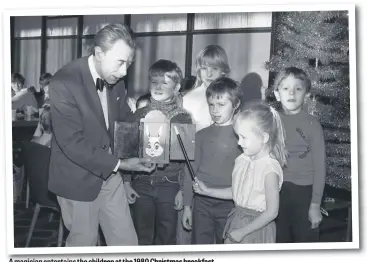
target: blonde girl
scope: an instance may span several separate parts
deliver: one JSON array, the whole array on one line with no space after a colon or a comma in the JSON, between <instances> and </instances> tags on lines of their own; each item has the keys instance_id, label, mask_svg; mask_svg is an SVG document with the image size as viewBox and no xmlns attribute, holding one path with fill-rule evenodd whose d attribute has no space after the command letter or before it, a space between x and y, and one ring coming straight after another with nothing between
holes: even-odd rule
<instances>
[{"instance_id":1,"label":"blonde girl","mask_svg":"<svg viewBox=\"0 0 367 262\"><path fill-rule=\"evenodd\" d=\"M233 198L235 206L229 214L223 236L226 243L275 243L276 237L276 232L274 220L277 216L279 204L279 193L283 180L283 175L282 168L286 163L285 137L280 116L274 109L260 102L249 103L237 116L234 125L234 129L239 139L238 144L242 149L243 153L235 160L235 164L232 175L232 188L220 189L208 188L203 182L199 181L193 186L196 193L210 195L214 197Z\"/></svg>"},{"instance_id":2,"label":"blonde girl","mask_svg":"<svg viewBox=\"0 0 367 262\"><path fill-rule=\"evenodd\" d=\"M205 93L208 86L219 77L228 75L230 71L227 54L223 48L217 45L210 45L202 49L197 56L195 64L196 68L196 80L193 89L188 92L183 98L183 108L187 110L191 115L196 126L196 132L208 126L213 123L210 115Z\"/></svg>"}]
</instances>

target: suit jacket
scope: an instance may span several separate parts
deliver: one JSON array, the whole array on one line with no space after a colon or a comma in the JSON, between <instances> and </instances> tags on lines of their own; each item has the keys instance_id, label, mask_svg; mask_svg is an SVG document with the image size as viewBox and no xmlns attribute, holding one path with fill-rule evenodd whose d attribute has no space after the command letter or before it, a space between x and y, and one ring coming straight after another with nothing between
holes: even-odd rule
<instances>
[{"instance_id":1,"label":"suit jacket","mask_svg":"<svg viewBox=\"0 0 367 262\"><path fill-rule=\"evenodd\" d=\"M100 101L88 64L88 57L83 57L68 64L58 71L51 80L49 88L53 132L49 170L49 190L57 195L68 199L80 201L94 201L99 194L103 181L108 179L118 162L117 156L108 153L110 147L113 151L114 122L124 118L120 113L124 105L126 92L123 80L119 81L112 89L107 91L107 97L109 113L109 130L106 126Z\"/></svg>"}]
</instances>

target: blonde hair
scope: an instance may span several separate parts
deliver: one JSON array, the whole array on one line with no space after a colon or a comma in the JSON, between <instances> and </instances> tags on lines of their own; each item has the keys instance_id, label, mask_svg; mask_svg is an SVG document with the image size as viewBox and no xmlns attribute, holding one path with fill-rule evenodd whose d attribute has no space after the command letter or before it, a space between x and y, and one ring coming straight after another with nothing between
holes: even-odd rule
<instances>
[{"instance_id":1,"label":"blonde hair","mask_svg":"<svg viewBox=\"0 0 367 262\"><path fill-rule=\"evenodd\" d=\"M218 45L208 45L199 52L196 58L195 66L196 68L196 79L194 87L195 88L201 85L202 83L200 72L201 67L205 65L206 66L217 67L221 69L226 76L230 71L227 54L226 53L224 49Z\"/></svg>"},{"instance_id":2,"label":"blonde hair","mask_svg":"<svg viewBox=\"0 0 367 262\"><path fill-rule=\"evenodd\" d=\"M257 127L261 132L265 132L269 134L269 139L267 143L269 151L274 158L279 162L282 167L286 165L287 151L285 145L285 131L282 124L281 119L278 112L273 108L262 102L256 101L247 104L238 114L235 120L234 127L238 126L238 121L250 120L254 121L257 125Z\"/></svg>"}]
</instances>

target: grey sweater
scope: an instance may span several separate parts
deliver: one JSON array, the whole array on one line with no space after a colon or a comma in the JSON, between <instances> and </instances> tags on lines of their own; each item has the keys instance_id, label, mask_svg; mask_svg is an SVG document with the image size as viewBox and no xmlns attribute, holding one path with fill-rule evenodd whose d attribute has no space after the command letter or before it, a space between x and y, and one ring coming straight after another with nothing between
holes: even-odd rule
<instances>
[{"instance_id":1,"label":"grey sweater","mask_svg":"<svg viewBox=\"0 0 367 262\"><path fill-rule=\"evenodd\" d=\"M195 142L195 159L192 163L195 174L199 180L200 180L210 187L217 188L227 188L232 186L232 173L235 161L235 160L242 152L238 144L238 140L234 132L232 125L226 126L218 126L212 125L201 130L196 133ZM184 205L189 206L192 204L193 192L192 188L193 182L187 168L186 167L184 181Z\"/></svg>"},{"instance_id":2,"label":"grey sweater","mask_svg":"<svg viewBox=\"0 0 367 262\"><path fill-rule=\"evenodd\" d=\"M322 127L317 119L306 112L302 111L295 115L286 115L282 113L280 114L286 133L286 145L289 155L287 161L287 165L284 169L283 173L284 177L284 181L288 181L298 185L313 185L312 203L320 204L322 199L325 182L326 169L325 164L325 145Z\"/></svg>"}]
</instances>

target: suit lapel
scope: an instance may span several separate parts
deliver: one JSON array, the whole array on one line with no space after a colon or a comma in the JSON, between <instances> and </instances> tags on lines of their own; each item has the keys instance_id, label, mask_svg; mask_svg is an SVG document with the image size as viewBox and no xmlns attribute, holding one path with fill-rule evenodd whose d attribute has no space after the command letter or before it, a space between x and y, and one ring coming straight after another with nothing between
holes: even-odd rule
<instances>
[{"instance_id":1,"label":"suit lapel","mask_svg":"<svg viewBox=\"0 0 367 262\"><path fill-rule=\"evenodd\" d=\"M115 113L116 111L117 113L117 105L116 100L117 96L115 95L116 91L117 90L113 90L107 89L107 95L108 111L109 129L109 134L111 142L111 148L113 151L114 143L113 144L114 139L113 135L114 133L114 122L116 118Z\"/></svg>"},{"instance_id":2,"label":"suit lapel","mask_svg":"<svg viewBox=\"0 0 367 262\"><path fill-rule=\"evenodd\" d=\"M113 88L112 90L108 89L107 92L108 109L109 113L109 133L111 140L111 146L112 152L114 149L114 129L115 121L118 121L119 118L121 105L123 104L125 97L125 87L123 83L123 80L120 80Z\"/></svg>"},{"instance_id":3,"label":"suit lapel","mask_svg":"<svg viewBox=\"0 0 367 262\"><path fill-rule=\"evenodd\" d=\"M101 103L96 89L95 84L88 65L88 56L85 60L85 65L83 68L83 74L84 84L86 88L86 92L91 102L91 108L94 112L100 123L106 132L107 132L107 128L105 122L104 116Z\"/></svg>"}]
</instances>

